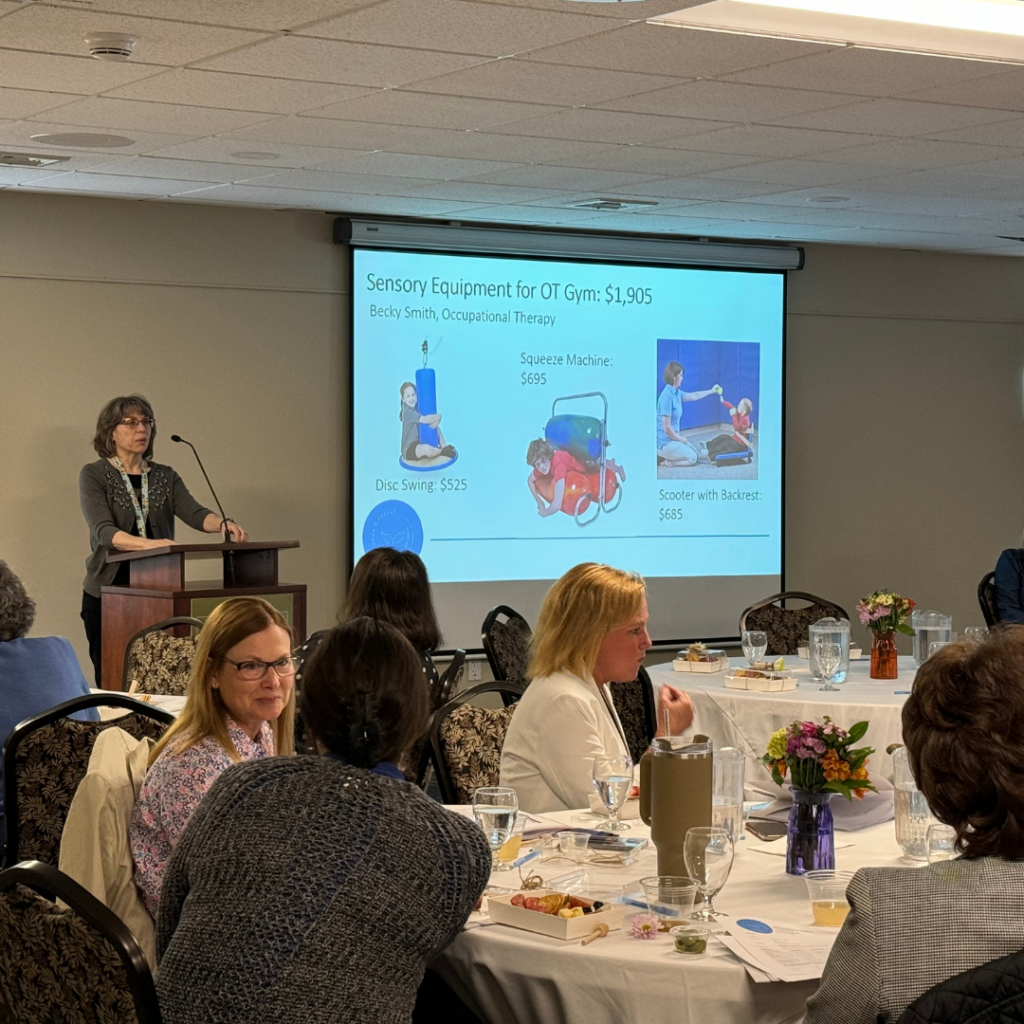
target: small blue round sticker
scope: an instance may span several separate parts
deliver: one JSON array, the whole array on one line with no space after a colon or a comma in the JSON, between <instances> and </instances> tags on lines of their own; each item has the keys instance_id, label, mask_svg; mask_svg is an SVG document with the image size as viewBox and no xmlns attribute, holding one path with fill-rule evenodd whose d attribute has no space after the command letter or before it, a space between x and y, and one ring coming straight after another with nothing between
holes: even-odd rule
<instances>
[{"instance_id":1,"label":"small blue round sticker","mask_svg":"<svg viewBox=\"0 0 1024 1024\"><path fill-rule=\"evenodd\" d=\"M364 524L362 536L364 552L381 547L391 547L401 551L411 551L417 554L421 552L423 544L423 527L417 512L407 503L397 500L387 500L376 505L368 515Z\"/></svg>"},{"instance_id":2,"label":"small blue round sticker","mask_svg":"<svg viewBox=\"0 0 1024 1024\"><path fill-rule=\"evenodd\" d=\"M773 932L772 928L764 922L753 919L740 919L735 922L737 926L749 931L761 934L769 934Z\"/></svg>"}]
</instances>

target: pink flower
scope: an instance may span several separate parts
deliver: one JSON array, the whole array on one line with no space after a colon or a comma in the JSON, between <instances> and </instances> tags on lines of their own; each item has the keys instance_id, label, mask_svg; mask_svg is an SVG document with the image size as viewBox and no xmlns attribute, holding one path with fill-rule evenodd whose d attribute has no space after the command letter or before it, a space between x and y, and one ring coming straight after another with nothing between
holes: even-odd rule
<instances>
[{"instance_id":1,"label":"pink flower","mask_svg":"<svg viewBox=\"0 0 1024 1024\"><path fill-rule=\"evenodd\" d=\"M813 748L805 746L800 746L793 752L796 758L803 759L817 759L818 753Z\"/></svg>"},{"instance_id":2,"label":"pink flower","mask_svg":"<svg viewBox=\"0 0 1024 1024\"><path fill-rule=\"evenodd\" d=\"M638 914L632 920L631 924L632 936L639 939L655 939L660 925L660 920L655 914L647 914Z\"/></svg>"},{"instance_id":3,"label":"pink flower","mask_svg":"<svg viewBox=\"0 0 1024 1024\"><path fill-rule=\"evenodd\" d=\"M813 737L817 735L818 727L815 722L805 721L806 722L800 723L803 736L808 737Z\"/></svg>"},{"instance_id":4,"label":"pink flower","mask_svg":"<svg viewBox=\"0 0 1024 1024\"><path fill-rule=\"evenodd\" d=\"M889 615L892 609L887 606L879 606L870 616L871 620L874 621Z\"/></svg>"}]
</instances>

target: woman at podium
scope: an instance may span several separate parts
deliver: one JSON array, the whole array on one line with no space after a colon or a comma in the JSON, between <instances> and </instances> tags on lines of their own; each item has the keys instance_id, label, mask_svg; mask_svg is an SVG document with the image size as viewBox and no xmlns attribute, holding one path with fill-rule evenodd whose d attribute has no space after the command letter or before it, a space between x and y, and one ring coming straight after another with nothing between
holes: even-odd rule
<instances>
[{"instance_id":1,"label":"woman at podium","mask_svg":"<svg viewBox=\"0 0 1024 1024\"><path fill-rule=\"evenodd\" d=\"M79 476L80 505L89 528L91 552L86 564L81 615L85 628L97 686L101 685L101 587L129 585L129 563L107 563L106 556L112 550L135 551L161 547L173 542L175 516L197 531L221 533L221 518L195 500L172 467L151 461L157 426L151 404L139 394L111 399L99 413L93 444L99 460L84 465ZM232 521L224 524L232 541L247 541L246 531Z\"/></svg>"}]
</instances>

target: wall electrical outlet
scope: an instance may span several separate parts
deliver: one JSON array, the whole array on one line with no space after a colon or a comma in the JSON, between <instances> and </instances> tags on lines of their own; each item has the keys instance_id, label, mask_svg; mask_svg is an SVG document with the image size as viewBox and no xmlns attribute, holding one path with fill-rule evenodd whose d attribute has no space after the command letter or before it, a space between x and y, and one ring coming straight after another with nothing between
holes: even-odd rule
<instances>
[{"instance_id":1,"label":"wall electrical outlet","mask_svg":"<svg viewBox=\"0 0 1024 1024\"><path fill-rule=\"evenodd\" d=\"M468 662L468 681L480 681L482 676L481 665L479 661L473 660Z\"/></svg>"}]
</instances>

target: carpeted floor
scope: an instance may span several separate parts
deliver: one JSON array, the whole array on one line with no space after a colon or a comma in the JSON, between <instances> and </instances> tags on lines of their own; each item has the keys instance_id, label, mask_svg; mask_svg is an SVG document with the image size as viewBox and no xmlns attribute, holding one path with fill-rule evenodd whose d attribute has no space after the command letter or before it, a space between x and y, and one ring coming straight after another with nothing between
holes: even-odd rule
<instances>
[{"instance_id":1,"label":"carpeted floor","mask_svg":"<svg viewBox=\"0 0 1024 1024\"><path fill-rule=\"evenodd\" d=\"M690 467L671 467L659 464L656 478L666 480L758 480L758 441L755 433L753 458L750 464L736 463L721 467L702 462ZM708 441L721 433L732 434L731 424L718 424L706 427L684 431L682 435L690 439Z\"/></svg>"}]
</instances>

